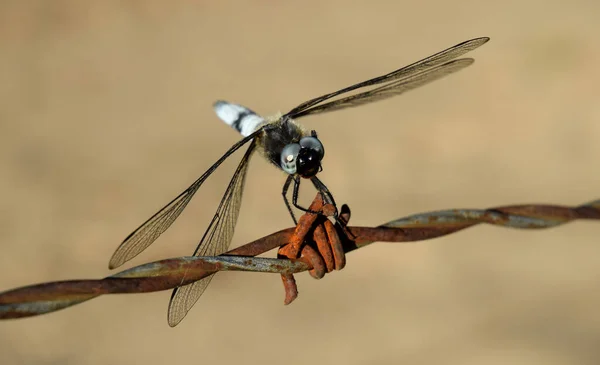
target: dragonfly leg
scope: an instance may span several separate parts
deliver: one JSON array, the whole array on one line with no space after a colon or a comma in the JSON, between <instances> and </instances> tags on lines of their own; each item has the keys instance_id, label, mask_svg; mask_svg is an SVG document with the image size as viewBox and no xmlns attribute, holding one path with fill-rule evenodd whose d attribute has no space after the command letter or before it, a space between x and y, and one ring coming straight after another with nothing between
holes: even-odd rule
<instances>
[{"instance_id":1,"label":"dragonfly leg","mask_svg":"<svg viewBox=\"0 0 600 365\"><path fill-rule=\"evenodd\" d=\"M321 195L325 205L331 205L334 209L333 216L336 222L341 223L338 218L338 211L336 203L334 198L329 189L315 176L310 179L317 190L318 190Z\"/></svg>"},{"instance_id":2,"label":"dragonfly leg","mask_svg":"<svg viewBox=\"0 0 600 365\"><path fill-rule=\"evenodd\" d=\"M323 214L320 212L311 210L303 207L299 205L297 201L298 201L299 189L301 181L299 177L298 176L294 176L293 178L294 186L292 200L292 204L298 209L306 213L319 214ZM322 192L320 190L319 192L324 202L326 202L325 197L324 197Z\"/></svg>"},{"instance_id":3,"label":"dragonfly leg","mask_svg":"<svg viewBox=\"0 0 600 365\"><path fill-rule=\"evenodd\" d=\"M290 185L293 179L293 175L289 175L286 180L283 186L282 193L283 198L287 208L293 220L295 226L296 224L297 226L297 221L294 214L291 206L289 201L287 197L287 194L289 190Z\"/></svg>"}]
</instances>

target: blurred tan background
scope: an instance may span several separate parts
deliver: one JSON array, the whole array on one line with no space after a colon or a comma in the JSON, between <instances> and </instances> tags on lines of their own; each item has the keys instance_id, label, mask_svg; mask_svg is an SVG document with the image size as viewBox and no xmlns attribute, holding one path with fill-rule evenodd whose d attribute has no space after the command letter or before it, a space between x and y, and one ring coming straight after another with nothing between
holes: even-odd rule
<instances>
[{"instance_id":1,"label":"blurred tan background","mask_svg":"<svg viewBox=\"0 0 600 365\"><path fill-rule=\"evenodd\" d=\"M216 118L210 105L219 98L241 103L263 114L284 111L305 100L400 67L470 38L489 35L493 40L469 55L477 59L473 66L443 80L391 100L303 120L304 125L317 129L327 151L321 176L340 202L351 204L354 225L374 225L413 213L452 208L479 208L522 203L579 204L600 198L600 86L600 4L596 1L373 1L231 2L147 2L5 1L0 3L0 290L45 281L106 276L108 259L123 238L208 168L239 136ZM594 364L600 363L600 223L580 222L545 231L521 231L481 226L447 237L416 244L377 244L349 255L347 268L317 281L299 274L300 298L285 308L279 276L236 273L218 274L206 293L180 325L172 330L165 321L170 292L103 297L63 311L34 318L0 323L1 364L233 363L266 364ZM253 159L234 246L291 225L279 193L285 177L261 159ZM126 267L163 258L191 254L219 201L240 154L236 155L208 181L177 223L156 244ZM312 199L313 191L305 188L304 203Z\"/></svg>"}]
</instances>

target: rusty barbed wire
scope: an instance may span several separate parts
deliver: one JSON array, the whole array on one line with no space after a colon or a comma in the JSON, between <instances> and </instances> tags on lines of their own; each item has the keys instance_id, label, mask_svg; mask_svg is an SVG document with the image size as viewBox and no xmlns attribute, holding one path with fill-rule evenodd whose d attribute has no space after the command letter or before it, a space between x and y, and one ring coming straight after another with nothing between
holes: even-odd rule
<instances>
[{"instance_id":1,"label":"rusty barbed wire","mask_svg":"<svg viewBox=\"0 0 600 365\"><path fill-rule=\"evenodd\" d=\"M305 256L295 259L252 257L279 247L283 250L289 242L298 242L299 236L294 236L299 229L305 234L311 229L299 226L278 231L230 251L220 256L208 257L179 257L152 262L134 267L103 279L59 281L21 287L0 293L0 319L8 319L34 316L59 310L75 305L105 294L142 293L166 290L191 283L220 271L249 271L281 274L288 278L292 274L315 269L316 261ZM518 229L541 229L555 227L575 220L586 219L600 220L600 199L575 207L530 204L499 207L481 210L473 209L451 209L413 215L395 220L376 227L347 226L336 224L335 228L339 236L344 254L375 242L410 242L426 240L454 233L478 224L484 223ZM341 268L345 263L339 251L323 262L325 272ZM349 209L345 205L342 209L341 218L349 219ZM304 224L313 225L313 233L323 222L312 221ZM320 203L318 194L313 204ZM331 226L326 233L331 234ZM286 291L286 303L289 298Z\"/></svg>"}]
</instances>

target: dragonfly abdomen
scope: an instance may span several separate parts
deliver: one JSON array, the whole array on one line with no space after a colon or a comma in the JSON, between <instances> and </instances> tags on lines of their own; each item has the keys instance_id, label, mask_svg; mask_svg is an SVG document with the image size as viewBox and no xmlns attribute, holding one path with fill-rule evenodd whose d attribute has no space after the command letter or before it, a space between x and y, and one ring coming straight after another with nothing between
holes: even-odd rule
<instances>
[{"instance_id":1,"label":"dragonfly abdomen","mask_svg":"<svg viewBox=\"0 0 600 365\"><path fill-rule=\"evenodd\" d=\"M260 116L248 108L240 105L223 101L216 101L213 106L216 113L220 119L246 137L258 129L262 125L267 122Z\"/></svg>"}]
</instances>

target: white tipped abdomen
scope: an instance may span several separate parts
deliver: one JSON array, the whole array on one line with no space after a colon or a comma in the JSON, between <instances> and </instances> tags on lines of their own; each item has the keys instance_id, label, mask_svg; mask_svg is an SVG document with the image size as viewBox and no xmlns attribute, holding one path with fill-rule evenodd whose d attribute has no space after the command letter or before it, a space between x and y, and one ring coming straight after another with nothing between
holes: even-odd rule
<instances>
[{"instance_id":1,"label":"white tipped abdomen","mask_svg":"<svg viewBox=\"0 0 600 365\"><path fill-rule=\"evenodd\" d=\"M243 106L223 101L216 101L213 106L218 117L227 124L239 132L245 137L257 130L262 124L266 122L263 118L251 110Z\"/></svg>"}]
</instances>

